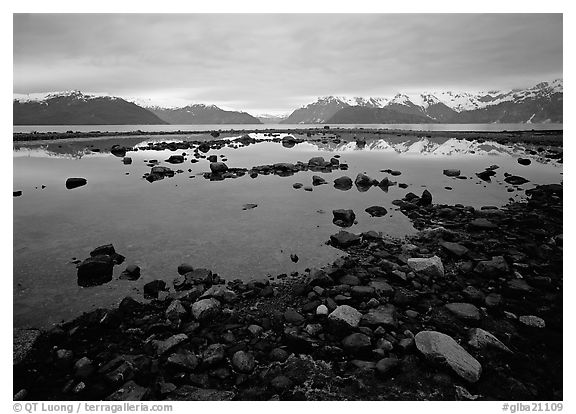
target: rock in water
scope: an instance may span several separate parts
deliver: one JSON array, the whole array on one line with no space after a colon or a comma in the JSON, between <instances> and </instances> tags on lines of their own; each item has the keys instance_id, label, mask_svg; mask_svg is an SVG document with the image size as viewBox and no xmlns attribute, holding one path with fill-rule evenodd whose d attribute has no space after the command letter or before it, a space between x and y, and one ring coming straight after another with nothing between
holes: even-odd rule
<instances>
[{"instance_id":1,"label":"rock in water","mask_svg":"<svg viewBox=\"0 0 576 414\"><path fill-rule=\"evenodd\" d=\"M456 169L444 169L443 172L444 175L451 177L455 177L460 176L461 172L460 170Z\"/></svg>"},{"instance_id":2,"label":"rock in water","mask_svg":"<svg viewBox=\"0 0 576 414\"><path fill-rule=\"evenodd\" d=\"M330 240L335 247L348 247L352 245L360 243L360 236L352 233L348 232L342 230L336 234L330 236Z\"/></svg>"},{"instance_id":3,"label":"rock in water","mask_svg":"<svg viewBox=\"0 0 576 414\"><path fill-rule=\"evenodd\" d=\"M510 184L515 185L521 185L526 183L530 181L520 176L510 176L506 178L505 177L504 181Z\"/></svg>"},{"instance_id":4,"label":"rock in water","mask_svg":"<svg viewBox=\"0 0 576 414\"><path fill-rule=\"evenodd\" d=\"M121 279L132 280L136 280L140 278L140 270L139 266L135 265L130 265L126 267L126 268L121 274L119 278Z\"/></svg>"},{"instance_id":5,"label":"rock in water","mask_svg":"<svg viewBox=\"0 0 576 414\"><path fill-rule=\"evenodd\" d=\"M518 163L522 165L526 166L531 164L531 160L530 159L522 158L518 158Z\"/></svg>"},{"instance_id":6,"label":"rock in water","mask_svg":"<svg viewBox=\"0 0 576 414\"><path fill-rule=\"evenodd\" d=\"M334 180L334 187L339 190L346 191L352 188L353 184L352 179L346 176L344 176L338 178Z\"/></svg>"},{"instance_id":7,"label":"rock in water","mask_svg":"<svg viewBox=\"0 0 576 414\"><path fill-rule=\"evenodd\" d=\"M221 162L214 162L210 164L210 168L213 174L221 174L227 171L228 169L227 165L225 163Z\"/></svg>"},{"instance_id":8,"label":"rock in water","mask_svg":"<svg viewBox=\"0 0 576 414\"><path fill-rule=\"evenodd\" d=\"M333 210L333 223L338 226L343 227L349 227L353 225L355 218L355 214L353 210L337 209L339 210Z\"/></svg>"},{"instance_id":9,"label":"rock in water","mask_svg":"<svg viewBox=\"0 0 576 414\"><path fill-rule=\"evenodd\" d=\"M94 286L106 283L112 280L114 262L110 255L97 255L84 260L78 267L77 271L78 285L85 287Z\"/></svg>"},{"instance_id":10,"label":"rock in water","mask_svg":"<svg viewBox=\"0 0 576 414\"><path fill-rule=\"evenodd\" d=\"M160 291L162 291L166 289L166 283L162 280L154 280L144 285L143 290L144 288L144 296L148 298L158 298L158 295Z\"/></svg>"},{"instance_id":11,"label":"rock in water","mask_svg":"<svg viewBox=\"0 0 576 414\"><path fill-rule=\"evenodd\" d=\"M408 259L407 263L409 267L417 273L434 277L444 277L444 269L443 264L441 260L438 256L434 256L430 258L412 258Z\"/></svg>"},{"instance_id":12,"label":"rock in water","mask_svg":"<svg viewBox=\"0 0 576 414\"><path fill-rule=\"evenodd\" d=\"M421 197L420 196L419 204L423 206L428 206L432 204L432 197L431 193L427 190L424 190Z\"/></svg>"},{"instance_id":13,"label":"rock in water","mask_svg":"<svg viewBox=\"0 0 576 414\"><path fill-rule=\"evenodd\" d=\"M73 189L87 184L87 180L84 178L68 178L66 181L66 188L69 189Z\"/></svg>"},{"instance_id":14,"label":"rock in water","mask_svg":"<svg viewBox=\"0 0 576 414\"><path fill-rule=\"evenodd\" d=\"M324 184L327 184L324 178L320 177L321 176L314 175L312 178L312 183L315 187L316 186Z\"/></svg>"},{"instance_id":15,"label":"rock in water","mask_svg":"<svg viewBox=\"0 0 576 414\"><path fill-rule=\"evenodd\" d=\"M387 214L387 210L383 207L379 206L372 206L365 209L365 210L370 216L375 217L381 217L386 215Z\"/></svg>"},{"instance_id":16,"label":"rock in water","mask_svg":"<svg viewBox=\"0 0 576 414\"><path fill-rule=\"evenodd\" d=\"M479 380L482 370L481 364L473 357L452 338L442 333L434 331L421 331L415 337L415 343L418 350L429 360L440 363L449 367L459 376L469 382L474 383Z\"/></svg>"}]
</instances>

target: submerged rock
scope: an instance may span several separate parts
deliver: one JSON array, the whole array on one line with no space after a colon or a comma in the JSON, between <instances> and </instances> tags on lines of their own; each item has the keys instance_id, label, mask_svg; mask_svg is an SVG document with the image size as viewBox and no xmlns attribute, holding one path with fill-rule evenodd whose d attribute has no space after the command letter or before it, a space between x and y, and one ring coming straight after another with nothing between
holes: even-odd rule
<instances>
[{"instance_id":1,"label":"submerged rock","mask_svg":"<svg viewBox=\"0 0 576 414\"><path fill-rule=\"evenodd\" d=\"M99 285L108 282L112 280L114 263L112 257L108 255L98 255L86 259L77 267L77 281L79 286L87 287Z\"/></svg>"}]
</instances>

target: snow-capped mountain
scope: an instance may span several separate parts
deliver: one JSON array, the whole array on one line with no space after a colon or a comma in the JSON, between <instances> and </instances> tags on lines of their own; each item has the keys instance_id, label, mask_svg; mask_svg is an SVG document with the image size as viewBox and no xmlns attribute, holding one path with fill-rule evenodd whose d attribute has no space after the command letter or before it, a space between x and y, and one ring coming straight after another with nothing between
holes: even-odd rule
<instances>
[{"instance_id":1,"label":"snow-capped mountain","mask_svg":"<svg viewBox=\"0 0 576 414\"><path fill-rule=\"evenodd\" d=\"M227 111L220 108L215 105L195 104L179 108L167 108L153 107L148 109L153 113L170 124L196 125L203 124L261 124L260 120L245 112L231 111Z\"/></svg>"},{"instance_id":2,"label":"snow-capped mountain","mask_svg":"<svg viewBox=\"0 0 576 414\"><path fill-rule=\"evenodd\" d=\"M55 92L43 94L15 95L13 102L13 125L98 125L131 124L139 125L150 124L167 124L165 122L149 111L135 104L113 96L85 94L79 91L69 91L65 92Z\"/></svg>"},{"instance_id":3,"label":"snow-capped mountain","mask_svg":"<svg viewBox=\"0 0 576 414\"><path fill-rule=\"evenodd\" d=\"M549 82L543 82L530 88L499 91L475 92L456 92L450 91L428 92L412 94L399 93L390 97L370 98L356 97L352 98L332 96L320 98L316 101L294 111L283 123L289 124L298 123L412 123L527 123L562 122L562 107L563 85L562 78Z\"/></svg>"},{"instance_id":4,"label":"snow-capped mountain","mask_svg":"<svg viewBox=\"0 0 576 414\"><path fill-rule=\"evenodd\" d=\"M274 114L262 113L260 114L254 114L254 118L255 116L261 123L266 124L276 124L280 123L284 120L289 116L289 113L283 114Z\"/></svg>"}]
</instances>

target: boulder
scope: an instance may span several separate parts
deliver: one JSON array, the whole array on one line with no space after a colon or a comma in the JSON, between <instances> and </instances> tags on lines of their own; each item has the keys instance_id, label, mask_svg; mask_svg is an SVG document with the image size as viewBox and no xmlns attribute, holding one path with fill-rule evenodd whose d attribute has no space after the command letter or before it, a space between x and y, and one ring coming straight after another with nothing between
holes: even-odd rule
<instances>
[{"instance_id":1,"label":"boulder","mask_svg":"<svg viewBox=\"0 0 576 414\"><path fill-rule=\"evenodd\" d=\"M322 157L312 157L308 162L308 166L311 167L318 167L323 168L331 164Z\"/></svg>"},{"instance_id":2,"label":"boulder","mask_svg":"<svg viewBox=\"0 0 576 414\"><path fill-rule=\"evenodd\" d=\"M510 184L518 186L526 183L530 181L520 176L512 176L514 175L507 177L503 180L506 182Z\"/></svg>"},{"instance_id":3,"label":"boulder","mask_svg":"<svg viewBox=\"0 0 576 414\"><path fill-rule=\"evenodd\" d=\"M427 190L424 190L422 194L418 203L420 205L424 206L428 206L432 204L432 197L431 193Z\"/></svg>"},{"instance_id":4,"label":"boulder","mask_svg":"<svg viewBox=\"0 0 576 414\"><path fill-rule=\"evenodd\" d=\"M184 156L180 155L172 155L165 161L172 164L179 164L184 162Z\"/></svg>"},{"instance_id":5,"label":"boulder","mask_svg":"<svg viewBox=\"0 0 576 414\"><path fill-rule=\"evenodd\" d=\"M68 178L66 181L66 188L69 189L73 189L87 184L87 180L84 178Z\"/></svg>"},{"instance_id":6,"label":"boulder","mask_svg":"<svg viewBox=\"0 0 576 414\"><path fill-rule=\"evenodd\" d=\"M195 319L200 321L209 319L217 315L220 311L221 304L217 299L211 298L206 299L202 299L196 302L192 305L191 310L192 314Z\"/></svg>"},{"instance_id":7,"label":"boulder","mask_svg":"<svg viewBox=\"0 0 576 414\"><path fill-rule=\"evenodd\" d=\"M459 376L469 382L474 383L479 380L482 370L481 364L452 338L445 334L434 331L421 331L415 337L416 348L429 360L446 366L453 370Z\"/></svg>"},{"instance_id":8,"label":"boulder","mask_svg":"<svg viewBox=\"0 0 576 414\"><path fill-rule=\"evenodd\" d=\"M132 164L132 158L130 157L124 157L123 160L123 164L128 165Z\"/></svg>"},{"instance_id":9,"label":"boulder","mask_svg":"<svg viewBox=\"0 0 576 414\"><path fill-rule=\"evenodd\" d=\"M379 183L377 180L373 179L365 174L361 173L359 173L356 178L354 182L357 187L362 187L367 188L372 186L373 185L378 185Z\"/></svg>"},{"instance_id":10,"label":"boulder","mask_svg":"<svg viewBox=\"0 0 576 414\"><path fill-rule=\"evenodd\" d=\"M433 277L444 277L444 269L443 264L441 260L438 256L434 256L429 258L411 258L407 260L408 266L414 271L419 274L428 276Z\"/></svg>"},{"instance_id":11,"label":"boulder","mask_svg":"<svg viewBox=\"0 0 576 414\"><path fill-rule=\"evenodd\" d=\"M192 266L190 264L186 263L183 263L179 265L177 270L179 275L185 275L185 274L193 271L194 270Z\"/></svg>"},{"instance_id":12,"label":"boulder","mask_svg":"<svg viewBox=\"0 0 576 414\"><path fill-rule=\"evenodd\" d=\"M326 180L320 176L314 175L312 178L312 183L315 187L316 186L324 184L327 184Z\"/></svg>"},{"instance_id":13,"label":"boulder","mask_svg":"<svg viewBox=\"0 0 576 414\"><path fill-rule=\"evenodd\" d=\"M526 158L518 158L517 162L522 165L526 166L531 164L531 160Z\"/></svg>"},{"instance_id":14,"label":"boulder","mask_svg":"<svg viewBox=\"0 0 576 414\"><path fill-rule=\"evenodd\" d=\"M352 307L347 305L340 305L332 312L328 315L328 319L333 326L345 328L346 329L355 328L359 325L362 315L359 311Z\"/></svg>"}]
</instances>

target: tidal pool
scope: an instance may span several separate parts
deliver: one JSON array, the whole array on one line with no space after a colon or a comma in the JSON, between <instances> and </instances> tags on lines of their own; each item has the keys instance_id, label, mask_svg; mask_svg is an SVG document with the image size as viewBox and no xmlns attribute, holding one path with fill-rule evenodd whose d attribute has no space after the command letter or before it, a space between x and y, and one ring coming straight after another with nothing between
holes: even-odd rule
<instances>
[{"instance_id":1,"label":"tidal pool","mask_svg":"<svg viewBox=\"0 0 576 414\"><path fill-rule=\"evenodd\" d=\"M15 145L13 162L14 190L23 190L22 196L14 197L13 238L14 327L47 327L96 307L111 306L129 294L142 300L142 286L153 279L163 279L170 285L181 262L211 269L225 279L248 279L293 272L326 265L344 253L326 244L330 235L340 230L332 221L332 209L353 209L358 223L346 230L358 233L371 229L393 237L404 237L415 232L410 222L391 202L413 192L420 195L425 188L433 194L433 203L500 206L523 197L523 190L538 184L562 182L562 165L537 155L527 157L524 145L508 146L494 143L449 139L402 137L368 140L364 147L358 147L355 142L308 141L287 149L281 143L264 141L241 148L225 147L205 154L225 155L227 166L244 168L280 162L307 162L310 158L321 156L328 160L337 154L350 169L323 173L308 171L285 177L267 175L212 181L205 179L201 173L209 171L209 163L204 158L194 164L190 162L192 150L185 150L188 159L182 164L171 165L164 162L169 156L184 152L141 150L126 154L134 160L130 166L104 149L112 142L128 146L145 147L150 142L167 140L157 136L148 141L143 137L41 145L32 143ZM114 279L107 284L86 288L78 287L73 258L84 260L95 247L112 242L118 253L126 256L126 263L114 267ZM334 189L333 179L346 175L353 179L361 172L379 180L386 178L409 186L405 189L392 185L387 192L376 186L362 193L355 187L347 191ZM150 170L145 160L158 159L161 165L185 171L170 178L150 183L141 177ZM119 273L131 262L142 268L142 277L137 281L118 280ZM321 175L329 184L317 186L310 192L291 187L296 181L311 186L313 175ZM531 181L518 189L504 182L504 173L522 176ZM494 164L499 166L490 183L481 181L474 174ZM87 178L87 185L70 190L65 187L67 177ZM374 205L386 207L388 214L383 217L372 217L363 210ZM447 178L442 171L449 168L459 169L467 179ZM533 160L527 167L516 161L519 156ZM394 177L380 170L398 170L402 174ZM257 208L242 210L247 203L257 204ZM290 258L291 253L300 257L296 264ZM250 134L257 139L264 139L263 134Z\"/></svg>"}]
</instances>

